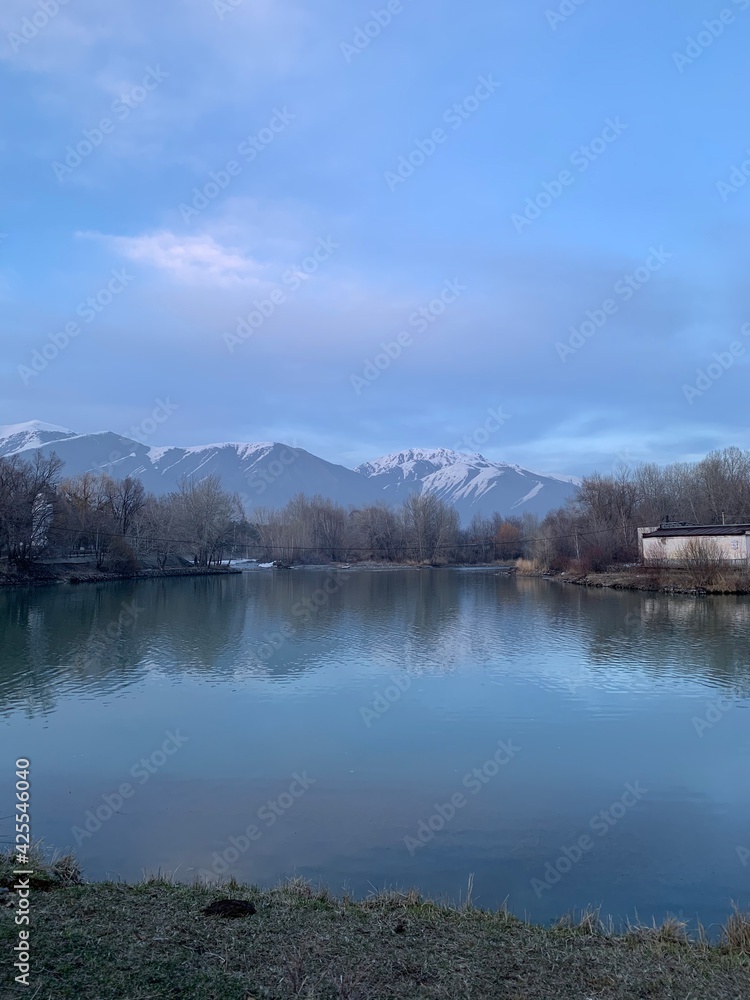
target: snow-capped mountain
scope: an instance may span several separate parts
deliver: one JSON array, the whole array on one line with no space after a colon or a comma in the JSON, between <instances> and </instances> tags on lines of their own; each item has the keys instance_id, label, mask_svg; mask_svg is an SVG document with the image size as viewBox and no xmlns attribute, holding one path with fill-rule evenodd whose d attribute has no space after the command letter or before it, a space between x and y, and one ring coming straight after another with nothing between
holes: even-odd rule
<instances>
[{"instance_id":1,"label":"snow-capped mountain","mask_svg":"<svg viewBox=\"0 0 750 1000\"><path fill-rule=\"evenodd\" d=\"M10 425L0 426L0 457L13 454L28 448L37 448L51 441L55 441L74 436L74 432L58 426L38 421L31 421L25 423Z\"/></svg>"},{"instance_id":2,"label":"snow-capped mountain","mask_svg":"<svg viewBox=\"0 0 750 1000\"><path fill-rule=\"evenodd\" d=\"M321 495L347 507L383 501L398 506L409 493L429 491L455 506L464 525L477 513L488 516L495 512L507 515L529 512L541 515L565 502L575 491L575 479L533 473L516 465L489 461L485 457L442 449L410 449L362 464L355 471L320 459L305 450L275 442L259 443L222 443L189 447L153 447L111 432L80 434L62 427L35 421L0 428L0 457L18 454L27 459L36 449L46 454L54 451L65 464L63 475L74 476L86 471L105 472L117 478L139 476L148 490L160 495L174 490L182 476L220 475L225 489L239 494L248 512L258 507L278 508L298 493Z\"/></svg>"},{"instance_id":3,"label":"snow-capped mountain","mask_svg":"<svg viewBox=\"0 0 750 1000\"><path fill-rule=\"evenodd\" d=\"M464 524L478 513L486 517L497 511L504 514L528 512L542 515L563 503L574 493L577 481L573 478L533 473L516 465L491 461L478 454L471 454L442 449L410 449L362 464L356 470L380 486L387 502L397 504L416 489L434 494L456 508Z\"/></svg>"}]
</instances>

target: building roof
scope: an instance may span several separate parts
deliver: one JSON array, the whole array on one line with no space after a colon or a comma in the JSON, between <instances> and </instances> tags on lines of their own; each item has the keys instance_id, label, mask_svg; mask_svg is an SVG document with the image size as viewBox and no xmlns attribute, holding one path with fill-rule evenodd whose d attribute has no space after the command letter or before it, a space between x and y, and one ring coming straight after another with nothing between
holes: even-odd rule
<instances>
[{"instance_id":1,"label":"building roof","mask_svg":"<svg viewBox=\"0 0 750 1000\"><path fill-rule=\"evenodd\" d=\"M668 527L664 526L643 535L643 538L690 537L701 536L724 536L743 535L750 532L750 524L721 525L697 525Z\"/></svg>"}]
</instances>

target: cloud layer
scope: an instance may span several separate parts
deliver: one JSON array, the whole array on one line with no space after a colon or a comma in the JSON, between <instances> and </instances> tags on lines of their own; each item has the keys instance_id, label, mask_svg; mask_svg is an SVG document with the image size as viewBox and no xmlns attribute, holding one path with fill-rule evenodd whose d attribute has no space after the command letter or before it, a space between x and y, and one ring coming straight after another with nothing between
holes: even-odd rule
<instances>
[{"instance_id":1,"label":"cloud layer","mask_svg":"<svg viewBox=\"0 0 750 1000\"><path fill-rule=\"evenodd\" d=\"M743 97L735 84L750 32L750 3L731 3L733 18L710 46L700 46L701 11L659 11L639 0L624 13L593 4L549 8L540 2L421 8L408 0L373 15L371 7L187 0L156 8L141 0L105 11L89 0L37 5L11 0L0 11L0 76L15 99L4 106L4 175L0 249L3 343L1 423L40 418L84 430L127 428L166 394L181 404L153 444L286 439L347 465L408 446L449 446L481 427L494 406L510 416L483 449L488 456L573 475L625 461L689 459L726 444L750 445L743 407L748 374L750 305L745 272L748 203ZM37 375L24 381L19 372L124 267L133 278ZM448 302L440 296L451 281L465 289Z\"/></svg>"}]
</instances>

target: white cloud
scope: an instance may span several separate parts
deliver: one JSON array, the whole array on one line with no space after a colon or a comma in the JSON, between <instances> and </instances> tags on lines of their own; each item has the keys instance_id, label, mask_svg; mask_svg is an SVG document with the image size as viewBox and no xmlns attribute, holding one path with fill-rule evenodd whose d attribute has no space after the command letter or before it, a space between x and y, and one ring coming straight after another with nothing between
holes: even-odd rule
<instances>
[{"instance_id":1,"label":"white cloud","mask_svg":"<svg viewBox=\"0 0 750 1000\"><path fill-rule=\"evenodd\" d=\"M198 283L220 287L245 286L263 287L268 281L267 266L235 249L224 247L209 235L179 236L168 230L132 237L106 235L97 233L77 233L81 237L101 240L122 256L135 262L167 272L177 281L194 284Z\"/></svg>"}]
</instances>

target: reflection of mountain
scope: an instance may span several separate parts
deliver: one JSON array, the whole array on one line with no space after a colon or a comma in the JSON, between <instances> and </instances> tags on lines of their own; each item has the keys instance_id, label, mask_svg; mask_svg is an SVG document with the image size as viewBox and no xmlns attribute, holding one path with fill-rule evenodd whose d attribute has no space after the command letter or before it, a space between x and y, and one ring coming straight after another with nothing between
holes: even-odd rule
<instances>
[{"instance_id":1,"label":"reflection of mountain","mask_svg":"<svg viewBox=\"0 0 750 1000\"><path fill-rule=\"evenodd\" d=\"M481 666L491 675L511 671L546 684L622 686L649 683L719 685L741 695L750 690L750 669L746 654L750 632L750 601L736 597L706 599L590 590L538 580L499 577L490 571L434 570L355 571L295 570L253 572L240 575L0 592L0 643L4 652L0 676L0 703L6 711L23 706L31 716L49 712L62 692L85 696L110 694L155 674L241 681L252 677L279 680L304 672L363 664L376 671L434 675Z\"/></svg>"}]
</instances>

